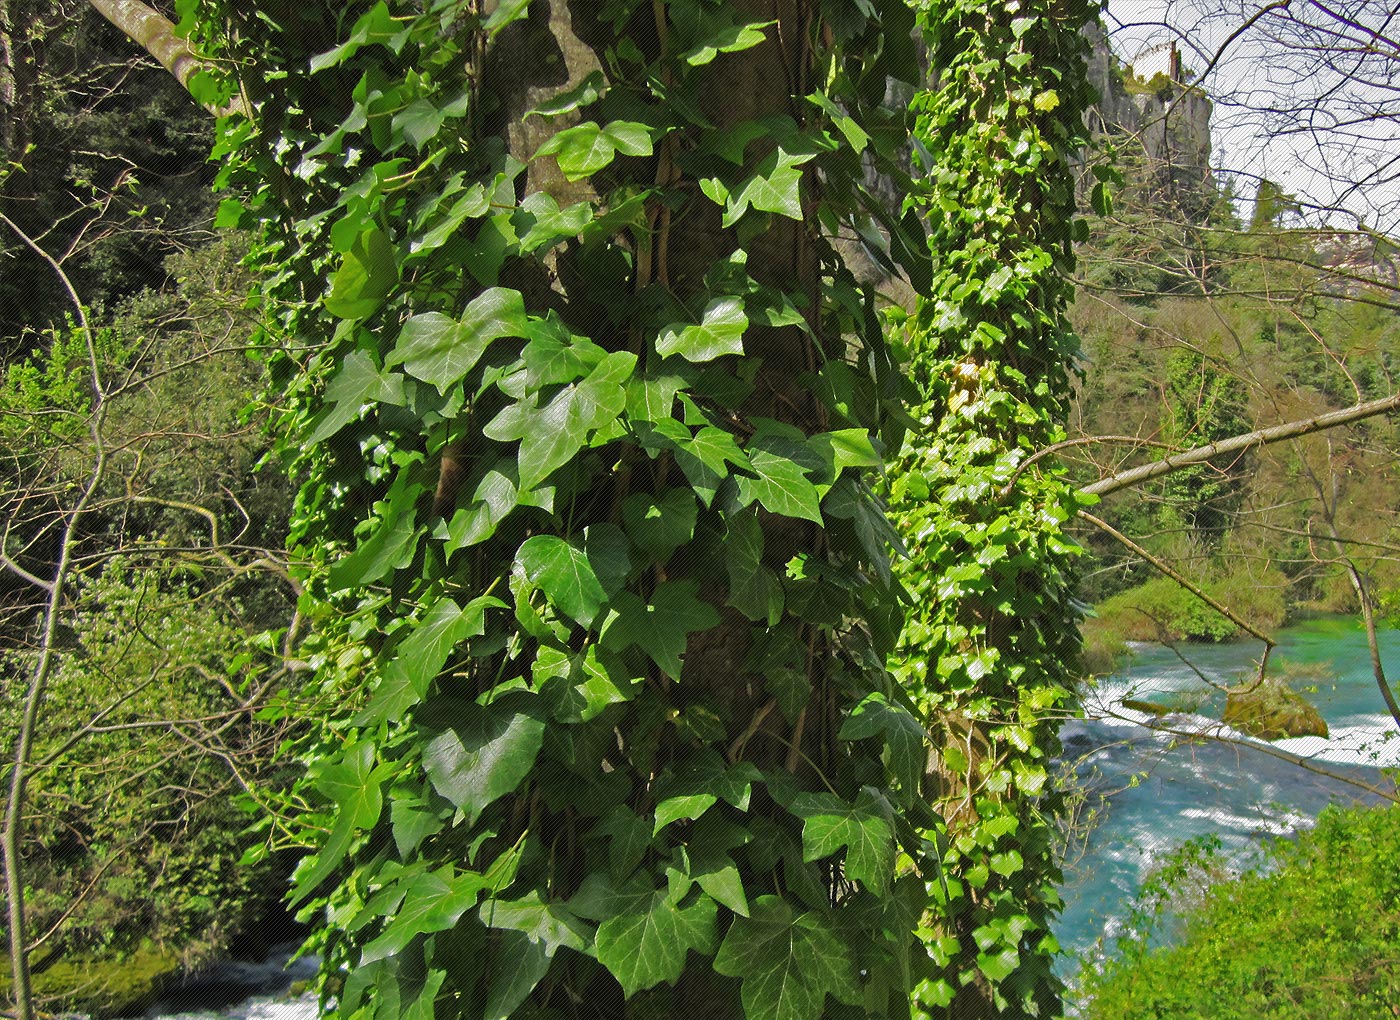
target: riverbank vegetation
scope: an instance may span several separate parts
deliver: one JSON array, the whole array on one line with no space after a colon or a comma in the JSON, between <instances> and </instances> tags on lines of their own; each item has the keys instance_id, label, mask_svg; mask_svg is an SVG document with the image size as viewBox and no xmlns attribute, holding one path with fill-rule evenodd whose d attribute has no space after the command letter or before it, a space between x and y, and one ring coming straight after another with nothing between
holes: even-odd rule
<instances>
[{"instance_id":1,"label":"riverbank vegetation","mask_svg":"<svg viewBox=\"0 0 1400 1020\"><path fill-rule=\"evenodd\" d=\"M1259 1020L1368 1020L1394 1016L1400 997L1400 809L1384 807L1324 811L1315 827L1293 839L1274 840L1254 869L1236 876L1225 875L1207 846L1190 847L1165 866L1140 898L1133 916L1135 931L1119 942L1113 955L1085 969L1083 1020Z\"/></svg>"}]
</instances>

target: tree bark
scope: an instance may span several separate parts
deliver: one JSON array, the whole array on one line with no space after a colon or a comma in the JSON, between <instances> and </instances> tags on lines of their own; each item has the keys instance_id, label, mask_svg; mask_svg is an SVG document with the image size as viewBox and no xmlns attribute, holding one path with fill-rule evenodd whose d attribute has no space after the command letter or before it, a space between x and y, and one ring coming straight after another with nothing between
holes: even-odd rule
<instances>
[{"instance_id":1,"label":"tree bark","mask_svg":"<svg viewBox=\"0 0 1400 1020\"><path fill-rule=\"evenodd\" d=\"M1400 393L1305 419L1263 428L1188 450L1148 464L1116 473L1082 488L1080 492L1101 497L1171 473L1182 468L1207 462L1218 456L1246 451L1250 449L1310 434L1400 409Z\"/></svg>"},{"instance_id":2,"label":"tree bark","mask_svg":"<svg viewBox=\"0 0 1400 1020\"><path fill-rule=\"evenodd\" d=\"M89 0L92 7L108 21L155 59L188 90L192 79L196 73L207 68L207 64L176 31L176 26L157 11L138 0ZM224 107L206 105L205 109L218 117L238 112L247 116L250 112L246 98L239 93Z\"/></svg>"}]
</instances>

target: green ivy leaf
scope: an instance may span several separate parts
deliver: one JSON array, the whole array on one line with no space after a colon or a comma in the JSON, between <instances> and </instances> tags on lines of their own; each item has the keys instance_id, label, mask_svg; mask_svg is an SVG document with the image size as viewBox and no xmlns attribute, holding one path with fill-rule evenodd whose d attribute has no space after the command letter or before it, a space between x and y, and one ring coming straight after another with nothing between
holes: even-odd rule
<instances>
[{"instance_id":1,"label":"green ivy leaf","mask_svg":"<svg viewBox=\"0 0 1400 1020\"><path fill-rule=\"evenodd\" d=\"M325 309L339 319L360 320L369 317L380 307L398 281L398 270L392 245L387 236L377 227L372 226L359 235L331 280L330 291L325 300Z\"/></svg>"},{"instance_id":2,"label":"green ivy leaf","mask_svg":"<svg viewBox=\"0 0 1400 1020\"><path fill-rule=\"evenodd\" d=\"M652 831L654 837L661 829L675 821L697 819L717 801L715 794L703 793L692 793L668 797L658 802L655 809Z\"/></svg>"},{"instance_id":3,"label":"green ivy leaf","mask_svg":"<svg viewBox=\"0 0 1400 1020\"><path fill-rule=\"evenodd\" d=\"M676 395L686 385L682 376L669 374L652 377L634 377L627 382L626 412L632 421L660 422L671 418Z\"/></svg>"},{"instance_id":4,"label":"green ivy leaf","mask_svg":"<svg viewBox=\"0 0 1400 1020\"><path fill-rule=\"evenodd\" d=\"M580 82L572 88L562 92L543 102L526 114L526 118L536 115L548 117L556 117L593 104L599 100L606 92L606 83L601 71L596 70L591 72Z\"/></svg>"},{"instance_id":5,"label":"green ivy leaf","mask_svg":"<svg viewBox=\"0 0 1400 1020\"><path fill-rule=\"evenodd\" d=\"M741 979L741 999L747 1020L808 1020L825 1015L824 1000L828 993L847 1003L858 1001L859 987L851 951L835 932L832 923L815 910L796 916L791 905L776 896L764 895L751 903L751 916L736 918L714 960L715 972Z\"/></svg>"},{"instance_id":6,"label":"green ivy leaf","mask_svg":"<svg viewBox=\"0 0 1400 1020\"><path fill-rule=\"evenodd\" d=\"M610 870L613 881L619 883L627 879L636 869L653 841L652 826L626 805L618 805L590 831L589 837L607 839Z\"/></svg>"},{"instance_id":7,"label":"green ivy leaf","mask_svg":"<svg viewBox=\"0 0 1400 1020\"><path fill-rule=\"evenodd\" d=\"M648 493L633 493L623 502L623 522L632 541L659 563L665 564L675 550L691 541L695 531L698 509L694 494L689 488L672 488L659 498Z\"/></svg>"},{"instance_id":8,"label":"green ivy leaf","mask_svg":"<svg viewBox=\"0 0 1400 1020\"><path fill-rule=\"evenodd\" d=\"M537 891L532 891L522 898L515 900L492 899L482 904L479 913L482 923L491 928L517 931L527 936L531 942L543 944L551 957L561 946L585 953L594 936L591 928L561 902L544 902Z\"/></svg>"},{"instance_id":9,"label":"green ivy leaf","mask_svg":"<svg viewBox=\"0 0 1400 1020\"><path fill-rule=\"evenodd\" d=\"M383 403L402 406L405 401L403 377L394 373L381 372L366 352L355 350L347 355L328 384L323 399L329 406L318 418L316 426L304 442L311 447L332 436L348 423L358 418L362 409L368 404Z\"/></svg>"},{"instance_id":10,"label":"green ivy leaf","mask_svg":"<svg viewBox=\"0 0 1400 1020\"><path fill-rule=\"evenodd\" d=\"M455 706L452 725L426 743L422 762L435 790L466 813L473 825L485 808L499 798L515 790L530 772L543 742L545 724L533 716L514 709L519 701L501 699L485 707L465 702Z\"/></svg>"},{"instance_id":11,"label":"green ivy leaf","mask_svg":"<svg viewBox=\"0 0 1400 1020\"><path fill-rule=\"evenodd\" d=\"M330 832L313 857L305 858L294 874L295 885L291 900L298 903L311 893L341 865L357 831L375 826L383 807L382 783L387 771L385 765L375 768L376 747L369 741L358 741L344 749L338 758L317 770L312 778L317 789L336 804L335 820Z\"/></svg>"},{"instance_id":12,"label":"green ivy leaf","mask_svg":"<svg viewBox=\"0 0 1400 1020\"><path fill-rule=\"evenodd\" d=\"M918 791L926 760L926 733L919 721L903 706L890 703L883 694L877 692L865 697L843 724L839 732L839 739L855 740L877 735L883 736L888 749L890 770L899 783L904 800L910 798Z\"/></svg>"},{"instance_id":13,"label":"green ivy leaf","mask_svg":"<svg viewBox=\"0 0 1400 1020\"><path fill-rule=\"evenodd\" d=\"M618 979L628 999L637 992L663 982L674 984L681 975L687 953L692 949L706 956L714 952L716 903L704 895L683 910L672 902L665 889L653 893L644 910L609 917L599 925L595 942L596 958Z\"/></svg>"},{"instance_id":14,"label":"green ivy leaf","mask_svg":"<svg viewBox=\"0 0 1400 1020\"><path fill-rule=\"evenodd\" d=\"M438 249L451 238L466 220L482 217L490 210L489 197L484 186L478 182L458 198L448 212L428 230L410 240L409 249L411 255Z\"/></svg>"},{"instance_id":15,"label":"green ivy leaf","mask_svg":"<svg viewBox=\"0 0 1400 1020\"><path fill-rule=\"evenodd\" d=\"M553 154L567 180L574 181L590 176L610 164L618 153L629 156L650 156L653 152L651 128L641 122L613 121L602 127L592 120L553 134L537 151L534 158Z\"/></svg>"},{"instance_id":16,"label":"green ivy leaf","mask_svg":"<svg viewBox=\"0 0 1400 1020\"><path fill-rule=\"evenodd\" d=\"M518 551L516 560L531 583L542 591L553 605L584 627L590 626L606 601L606 594L584 550L564 539L550 535L537 535L526 540Z\"/></svg>"},{"instance_id":17,"label":"green ivy leaf","mask_svg":"<svg viewBox=\"0 0 1400 1020\"><path fill-rule=\"evenodd\" d=\"M508 1020L516 1015L517 1008L544 977L550 967L552 955L545 943L531 940L524 932L506 931L500 935L488 972L487 991L483 1020Z\"/></svg>"},{"instance_id":18,"label":"green ivy leaf","mask_svg":"<svg viewBox=\"0 0 1400 1020\"><path fill-rule=\"evenodd\" d=\"M641 647L669 677L677 680L681 678L682 660L690 633L711 629L719 624L719 615L713 606L695 597L697 584L694 580L665 581L656 588L649 606L633 593L625 592L612 602L607 620L603 625L600 637L604 647L620 650L636 645Z\"/></svg>"},{"instance_id":19,"label":"green ivy leaf","mask_svg":"<svg viewBox=\"0 0 1400 1020\"><path fill-rule=\"evenodd\" d=\"M363 948L359 964L363 965L400 953L417 935L450 929L467 910L474 906L486 884L482 876L471 872L455 874L453 866L449 865L436 871L418 875L408 886L402 906L392 915L390 922L380 936Z\"/></svg>"},{"instance_id":20,"label":"green ivy leaf","mask_svg":"<svg viewBox=\"0 0 1400 1020\"><path fill-rule=\"evenodd\" d=\"M412 144L415 150L420 151L441 129L447 114L428 99L420 98L409 105L403 110L394 115L392 125L394 134L400 134Z\"/></svg>"},{"instance_id":21,"label":"green ivy leaf","mask_svg":"<svg viewBox=\"0 0 1400 1020\"><path fill-rule=\"evenodd\" d=\"M812 158L812 154L791 154L780 146L761 162L753 175L740 187L731 190L721 225L731 227L752 207L761 211L774 213L799 221L803 219L800 190L802 172L798 167Z\"/></svg>"},{"instance_id":22,"label":"green ivy leaf","mask_svg":"<svg viewBox=\"0 0 1400 1020\"><path fill-rule=\"evenodd\" d=\"M741 299L733 295L712 299L705 307L699 324L686 324L674 323L663 329L656 343L656 350L663 358L676 354L694 363L710 361L727 354L743 354L742 336L748 324Z\"/></svg>"},{"instance_id":23,"label":"green ivy leaf","mask_svg":"<svg viewBox=\"0 0 1400 1020\"><path fill-rule=\"evenodd\" d=\"M629 352L614 352L598 364L584 381L564 387L542 408L536 405L534 395L505 409L482 430L488 437L500 441L520 439L519 472L521 490L532 488L574 457L588 441L590 433L613 423L625 407L626 395L622 383L635 367L636 356Z\"/></svg>"},{"instance_id":24,"label":"green ivy leaf","mask_svg":"<svg viewBox=\"0 0 1400 1020\"><path fill-rule=\"evenodd\" d=\"M831 793L804 793L793 799L791 812L804 819L803 836L803 860L809 862L828 857L845 847L845 873L849 879L861 882L877 895L884 895L892 878L895 856L891 807L882 794L870 787L863 787L853 804Z\"/></svg>"},{"instance_id":25,"label":"green ivy leaf","mask_svg":"<svg viewBox=\"0 0 1400 1020\"><path fill-rule=\"evenodd\" d=\"M707 26L710 30L702 41L691 41L691 47L682 55L682 59L691 66L702 66L710 63L721 53L739 52L760 45L767 38L762 30L777 23L770 21L738 25L730 23Z\"/></svg>"},{"instance_id":26,"label":"green ivy leaf","mask_svg":"<svg viewBox=\"0 0 1400 1020\"><path fill-rule=\"evenodd\" d=\"M413 629L411 634L395 649L393 658L383 667L383 675L368 705L358 718L359 726L399 718L426 697L430 683L442 669L456 645L470 637L480 636L485 631L485 609L490 608L506 608L505 603L493 597L479 597L463 608L450 598L438 599Z\"/></svg>"},{"instance_id":27,"label":"green ivy leaf","mask_svg":"<svg viewBox=\"0 0 1400 1020\"><path fill-rule=\"evenodd\" d=\"M443 393L466 376L482 357L491 342L501 337L523 337L527 334L528 324L521 293L496 286L485 291L470 302L458 321L437 312L428 312L410 318L402 327L395 348L387 362L392 365L402 363L409 374L435 386Z\"/></svg>"},{"instance_id":28,"label":"green ivy leaf","mask_svg":"<svg viewBox=\"0 0 1400 1020\"><path fill-rule=\"evenodd\" d=\"M737 476L740 498L745 505L757 500L768 511L785 516L809 520L819 524L823 523L816 486L806 476L807 467L781 452L756 446L752 442L747 452L750 467L758 477Z\"/></svg>"},{"instance_id":29,"label":"green ivy leaf","mask_svg":"<svg viewBox=\"0 0 1400 1020\"><path fill-rule=\"evenodd\" d=\"M333 592L351 587L375 584L393 570L406 566L412 559L420 532L416 523L415 505L418 498L426 489L422 484L408 482L410 471L401 470L378 509L380 524L355 551L332 565L328 575L328 589Z\"/></svg>"},{"instance_id":30,"label":"green ivy leaf","mask_svg":"<svg viewBox=\"0 0 1400 1020\"><path fill-rule=\"evenodd\" d=\"M726 516L725 562L730 584L728 603L753 621L765 621L770 628L776 625L781 617L784 602L783 589L775 573L762 563L764 544L762 529L754 512L743 511Z\"/></svg>"}]
</instances>

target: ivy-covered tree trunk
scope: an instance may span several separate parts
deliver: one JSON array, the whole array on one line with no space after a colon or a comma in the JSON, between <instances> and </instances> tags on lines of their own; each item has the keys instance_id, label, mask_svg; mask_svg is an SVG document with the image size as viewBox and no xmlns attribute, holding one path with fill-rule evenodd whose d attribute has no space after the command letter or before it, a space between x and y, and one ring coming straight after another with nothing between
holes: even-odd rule
<instances>
[{"instance_id":1,"label":"ivy-covered tree trunk","mask_svg":"<svg viewBox=\"0 0 1400 1020\"><path fill-rule=\"evenodd\" d=\"M1089 101L1082 27L1098 10L1089 0L1029 0L1004 6L971 0L919 5L937 80L914 98L923 174L910 202L926 217L939 269L907 328L909 359L922 393L917 427L896 473L890 506L913 553L900 570L912 605L894 662L897 673L934 725L928 792L947 821L942 853L947 880L936 885L924 939L941 971L916 991L923 1015L958 1020L1059 1015L1061 984L1050 968L1058 949L1048 927L1059 907L1052 823L1056 801L1047 770L1059 747L1057 730L1072 702L1079 638L1071 569L1076 550L1062 529L1079 509L1075 491L1059 469L1039 454L1064 436L1063 425L1078 343L1066 320L1076 205L1069 161L1083 143L1083 113Z\"/></svg>"},{"instance_id":2,"label":"ivy-covered tree trunk","mask_svg":"<svg viewBox=\"0 0 1400 1020\"><path fill-rule=\"evenodd\" d=\"M1071 354L1055 264L1066 259L1072 195L1063 160L1076 134L1084 69L1070 38L1090 11L957 4L923 15L940 86L919 98L922 187L903 170L911 111L883 106L893 80L918 83L911 11L901 0L718 4L705 0L316 5L268 0L249 8L180 0L182 19L230 74L217 104L242 89L257 116L230 124L219 154L246 197L223 204L222 223L263 226L270 360L283 386L287 464L305 479L294 528L318 629L305 650L347 705L308 752L307 817L316 852L298 871L295 895L320 920L327 990L345 1016L813 1017L905 1014L917 983L920 1004L969 1015L1053 1014L1058 998L1046 966L1054 873L1037 798L1074 640L1058 527L1071 502L1055 476L1022 476L1028 453L1054 437ZM856 284L831 243L843 232L925 297L910 338L926 371L922 487L940 493L933 527L920 529L913 648L924 708L993 754L960 770L951 738L939 750L949 827L923 804L927 722L885 668L901 617L888 551L898 543L865 477L901 444L905 385L884 345L873 292ZM915 200L893 211L865 184L872 168ZM933 219L936 275L917 209Z\"/></svg>"},{"instance_id":3,"label":"ivy-covered tree trunk","mask_svg":"<svg viewBox=\"0 0 1400 1020\"><path fill-rule=\"evenodd\" d=\"M869 165L901 179L909 111L883 106L890 79L917 80L912 14L902 1L794 0L775 4L678 1L259 5L199 12L211 58L235 67L258 116L229 126L221 156L248 197L224 203L222 222L263 226L268 342L284 393L287 462L305 480L294 526L318 630L306 652L347 705L308 754L307 823L317 850L297 872L295 894L321 922L327 988L344 1016L812 1018L905 1012L922 961L915 930L938 866L923 835L937 820L919 799L925 729L884 666L899 626L888 526L867 477L898 444L901 380L885 347L873 294L857 285L830 244L837 232L861 232L912 279L931 275L923 230L885 209L863 184Z\"/></svg>"}]
</instances>

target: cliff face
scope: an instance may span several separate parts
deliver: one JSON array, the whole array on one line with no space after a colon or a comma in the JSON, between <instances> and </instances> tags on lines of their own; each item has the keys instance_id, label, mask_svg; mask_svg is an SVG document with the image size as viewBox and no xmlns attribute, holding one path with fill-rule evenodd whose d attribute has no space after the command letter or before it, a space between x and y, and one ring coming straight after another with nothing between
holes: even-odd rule
<instances>
[{"instance_id":1,"label":"cliff face","mask_svg":"<svg viewBox=\"0 0 1400 1020\"><path fill-rule=\"evenodd\" d=\"M1095 22L1084 29L1091 46L1089 77L1100 98L1089 114L1087 124L1097 139L1108 138L1121 150L1144 161L1155 197L1182 209L1193 219L1204 217L1213 199L1214 187L1209 187L1211 143L1210 128L1211 104L1202 93L1184 83L1180 61L1174 48L1161 48L1142 54L1131 67L1122 66L1113 54L1102 26Z\"/></svg>"}]
</instances>

